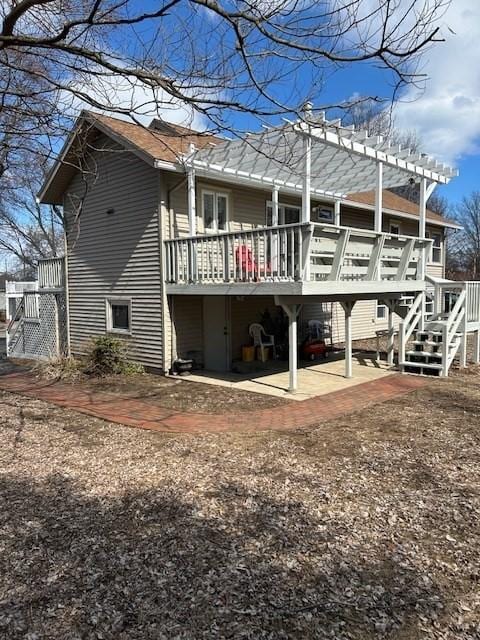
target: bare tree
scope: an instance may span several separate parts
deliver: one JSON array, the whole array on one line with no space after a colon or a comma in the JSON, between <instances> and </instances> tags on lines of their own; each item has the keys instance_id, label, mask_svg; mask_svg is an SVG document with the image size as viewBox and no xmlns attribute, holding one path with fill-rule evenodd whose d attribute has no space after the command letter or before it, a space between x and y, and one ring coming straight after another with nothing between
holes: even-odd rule
<instances>
[{"instance_id":1,"label":"bare tree","mask_svg":"<svg viewBox=\"0 0 480 640\"><path fill-rule=\"evenodd\" d=\"M39 185L38 176L28 174L24 176L24 184L18 184L16 191L11 193L9 198L0 201L0 252L14 258L14 267L23 272L34 273L38 258L45 258L54 257L63 253L63 214L60 207L40 205L35 196Z\"/></svg>"},{"instance_id":2,"label":"bare tree","mask_svg":"<svg viewBox=\"0 0 480 640\"><path fill-rule=\"evenodd\" d=\"M36 167L45 165L59 149L59 144L82 106L139 120L144 113L168 118L168 113L180 111L212 131L229 131L240 136L258 117L268 121L283 114L297 113L306 99L313 100L322 111L332 105L322 103L324 85L336 70L353 65L372 63L383 68L392 82L394 95L405 85L425 80L418 67L422 53L442 38L440 22L450 0L375 0L367 3L362 0L311 2L300 0L233 0L227 3L210 0L161 0L152 4L134 0L3 0L0 4L0 190L3 215L2 232L21 244L16 190L20 181ZM26 216L37 220L37 229L45 236L34 204L25 204Z\"/></svg>"},{"instance_id":3,"label":"bare tree","mask_svg":"<svg viewBox=\"0 0 480 640\"><path fill-rule=\"evenodd\" d=\"M464 197L456 208L456 218L464 229L456 233L451 240L450 245L450 252L453 263L457 271L461 272L467 279L479 279L480 275L480 191L474 191L469 195Z\"/></svg>"}]
</instances>

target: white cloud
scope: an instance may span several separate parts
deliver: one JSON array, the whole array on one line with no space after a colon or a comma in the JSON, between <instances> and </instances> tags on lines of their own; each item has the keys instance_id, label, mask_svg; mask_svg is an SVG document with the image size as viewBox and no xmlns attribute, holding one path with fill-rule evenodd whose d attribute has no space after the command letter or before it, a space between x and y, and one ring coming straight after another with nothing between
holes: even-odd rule
<instances>
[{"instance_id":1,"label":"white cloud","mask_svg":"<svg viewBox=\"0 0 480 640\"><path fill-rule=\"evenodd\" d=\"M437 44L431 48L425 57L423 71L429 75L424 91L420 92L412 87L396 107L396 127L403 129L415 129L419 132L425 151L447 162L455 164L463 155L480 153L480 3L469 0L453 0L443 20L442 33L447 42Z\"/></svg>"}]
</instances>

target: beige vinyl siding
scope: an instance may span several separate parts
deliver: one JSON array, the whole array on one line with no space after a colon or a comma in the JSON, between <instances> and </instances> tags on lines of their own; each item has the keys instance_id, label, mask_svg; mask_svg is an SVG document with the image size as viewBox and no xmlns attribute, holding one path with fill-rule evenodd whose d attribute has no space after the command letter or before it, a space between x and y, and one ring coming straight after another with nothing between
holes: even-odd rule
<instances>
[{"instance_id":1,"label":"beige vinyl siding","mask_svg":"<svg viewBox=\"0 0 480 640\"><path fill-rule=\"evenodd\" d=\"M345 318L342 306L337 302L319 304L305 304L302 309L300 316L300 321L302 326L302 330L306 331L309 320L320 320L331 327L332 338L334 343L344 342L345 337L344 322ZM376 300L365 300L356 302L352 314L352 331L353 339L361 339L374 337L377 330L383 330L388 328L388 318L376 320ZM397 329L401 319L395 313L394 320L394 325Z\"/></svg>"},{"instance_id":2,"label":"beige vinyl siding","mask_svg":"<svg viewBox=\"0 0 480 640\"><path fill-rule=\"evenodd\" d=\"M65 197L65 209L68 221L68 263L71 348L74 353L85 353L92 336L106 334L106 298L130 298L132 302L131 335L123 338L129 345L132 359L149 367L162 368L162 313L158 215L159 173L131 153L115 150L111 152L99 152L95 153L96 177L91 179L78 224L73 225L74 204L84 192L85 186L80 173L73 178Z\"/></svg>"},{"instance_id":3,"label":"beige vinyl siding","mask_svg":"<svg viewBox=\"0 0 480 640\"><path fill-rule=\"evenodd\" d=\"M172 321L171 331L173 332L172 342L173 346L173 354L172 361L175 357L186 358L190 351L203 351L203 296L175 295L177 296L170 296L169 302Z\"/></svg>"}]
</instances>

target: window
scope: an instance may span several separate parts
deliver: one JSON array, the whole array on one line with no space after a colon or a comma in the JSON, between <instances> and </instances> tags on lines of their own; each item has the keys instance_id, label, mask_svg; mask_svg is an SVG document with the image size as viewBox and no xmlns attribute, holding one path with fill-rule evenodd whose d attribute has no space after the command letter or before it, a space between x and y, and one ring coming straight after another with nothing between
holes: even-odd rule
<instances>
[{"instance_id":1,"label":"window","mask_svg":"<svg viewBox=\"0 0 480 640\"><path fill-rule=\"evenodd\" d=\"M318 205L313 207L311 213L311 221L320 223L323 222L333 222L334 212L333 208L326 205Z\"/></svg>"},{"instance_id":2,"label":"window","mask_svg":"<svg viewBox=\"0 0 480 640\"><path fill-rule=\"evenodd\" d=\"M278 208L278 225L289 224L294 224L300 222L301 216L301 207L296 205L291 205L283 203L279 203ZM329 207L328 205L318 205L311 208L311 222L332 222L333 220L334 212L333 207ZM266 211L266 222L267 226L273 226L273 205L271 201L268 201Z\"/></svg>"},{"instance_id":3,"label":"window","mask_svg":"<svg viewBox=\"0 0 480 640\"><path fill-rule=\"evenodd\" d=\"M436 232L426 231L426 237L432 239L433 243L430 256L430 262L438 264L442 264L442 233Z\"/></svg>"},{"instance_id":4,"label":"window","mask_svg":"<svg viewBox=\"0 0 480 640\"><path fill-rule=\"evenodd\" d=\"M266 222L267 226L271 226L287 224L294 224L300 222L301 212L301 207L294 205L279 203L278 208L278 221L274 224L273 219L273 205L271 201L267 202L266 215Z\"/></svg>"},{"instance_id":5,"label":"window","mask_svg":"<svg viewBox=\"0 0 480 640\"><path fill-rule=\"evenodd\" d=\"M383 320L387 319L387 309L386 305L380 304L377 300L376 305L376 319L379 320Z\"/></svg>"},{"instance_id":6,"label":"window","mask_svg":"<svg viewBox=\"0 0 480 640\"><path fill-rule=\"evenodd\" d=\"M107 331L118 333L130 334L131 330L131 300L119 299L108 299L106 302L106 317Z\"/></svg>"},{"instance_id":7,"label":"window","mask_svg":"<svg viewBox=\"0 0 480 640\"><path fill-rule=\"evenodd\" d=\"M228 220L228 194L212 191L202 190L202 215L205 232L225 231L227 230Z\"/></svg>"},{"instance_id":8,"label":"window","mask_svg":"<svg viewBox=\"0 0 480 640\"><path fill-rule=\"evenodd\" d=\"M401 227L399 222L395 221L390 221L390 228L389 232L392 234L397 235L401 235Z\"/></svg>"}]
</instances>

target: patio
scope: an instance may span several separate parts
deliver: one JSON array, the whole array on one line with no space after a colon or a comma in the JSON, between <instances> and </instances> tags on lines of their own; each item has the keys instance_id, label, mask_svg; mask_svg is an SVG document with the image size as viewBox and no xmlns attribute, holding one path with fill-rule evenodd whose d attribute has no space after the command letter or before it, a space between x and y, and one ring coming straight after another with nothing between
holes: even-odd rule
<instances>
[{"instance_id":1,"label":"patio","mask_svg":"<svg viewBox=\"0 0 480 640\"><path fill-rule=\"evenodd\" d=\"M290 400L301 401L349 388L367 382L383 378L392 374L395 370L384 361L377 361L375 354L364 352L353 353L353 375L350 379L345 377L345 359L343 353L333 354L326 360L317 361L312 363L303 362L298 369L298 389L293 393L289 391L289 372L287 363L282 363L283 367L279 369L279 363L272 363L272 367L263 371L246 373L217 373L209 371L198 372L189 376L187 380L284 398Z\"/></svg>"}]
</instances>

